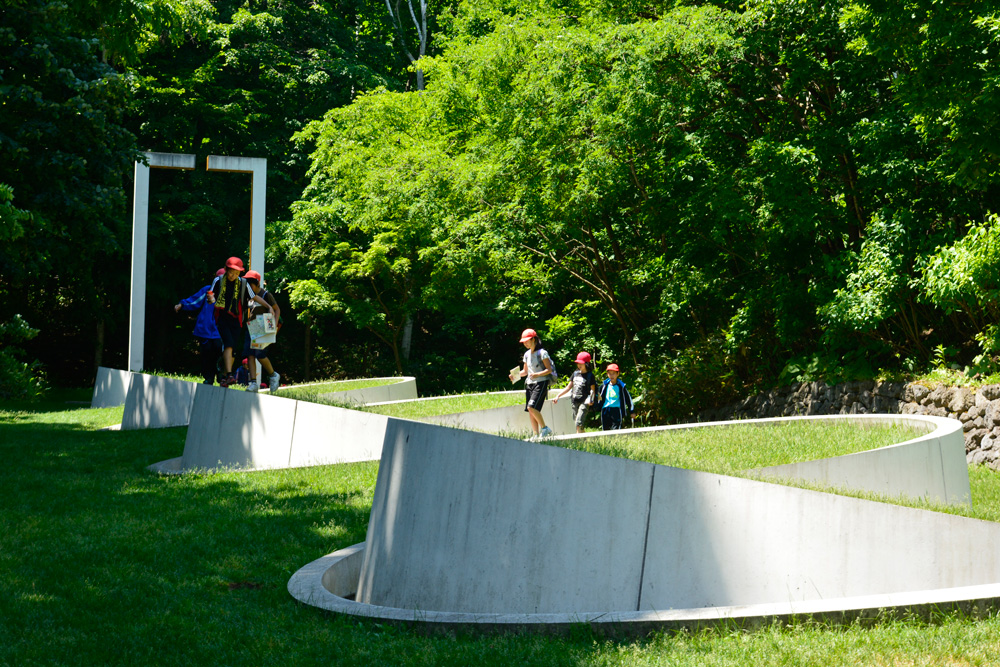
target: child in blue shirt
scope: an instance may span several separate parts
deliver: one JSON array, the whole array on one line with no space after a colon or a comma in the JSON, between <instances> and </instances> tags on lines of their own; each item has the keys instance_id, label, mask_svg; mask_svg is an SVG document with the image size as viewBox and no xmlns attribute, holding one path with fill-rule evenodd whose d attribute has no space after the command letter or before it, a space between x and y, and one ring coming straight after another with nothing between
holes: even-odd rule
<instances>
[{"instance_id":1,"label":"child in blue shirt","mask_svg":"<svg viewBox=\"0 0 1000 667\"><path fill-rule=\"evenodd\" d=\"M604 380L598 396L598 403L601 407L601 414L602 430L616 430L621 429L623 419L634 411L634 407L632 399L624 383L619 377L619 365L611 363L607 367L606 372L608 377Z\"/></svg>"}]
</instances>

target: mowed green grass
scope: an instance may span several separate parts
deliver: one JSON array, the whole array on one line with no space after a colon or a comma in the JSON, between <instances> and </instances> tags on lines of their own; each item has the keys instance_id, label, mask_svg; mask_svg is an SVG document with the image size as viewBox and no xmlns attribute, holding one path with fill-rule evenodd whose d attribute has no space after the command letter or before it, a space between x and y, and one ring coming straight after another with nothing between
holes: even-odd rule
<instances>
[{"instance_id":1,"label":"mowed green grass","mask_svg":"<svg viewBox=\"0 0 1000 667\"><path fill-rule=\"evenodd\" d=\"M559 441L553 443L603 454L677 467L727 474L737 474L744 470L840 456L897 444L921 436L928 432L925 428L884 423L861 426L842 420L801 420L757 425L735 423L724 426L669 429L629 435L616 435Z\"/></svg>"},{"instance_id":2,"label":"mowed green grass","mask_svg":"<svg viewBox=\"0 0 1000 667\"><path fill-rule=\"evenodd\" d=\"M333 550L363 541L377 472L375 462L280 471L161 477L144 470L151 463L180 455L185 428L135 432L97 431L120 420L122 408L94 410L55 401L35 406L0 404L0 653L0 665L739 665L991 665L1000 657L1000 620L943 615L931 623L912 620L883 620L867 626L828 627L804 621L747 631L724 627L690 633L659 634L640 640L606 641L581 628L567 637L529 636L425 636L418 631L331 615L295 602L285 590L289 576L302 565ZM995 519L1000 502L996 474L980 467L971 471L978 515Z\"/></svg>"},{"instance_id":3,"label":"mowed green grass","mask_svg":"<svg viewBox=\"0 0 1000 667\"><path fill-rule=\"evenodd\" d=\"M402 380L402 378L378 379L364 378L362 379L320 382L315 384L295 385L280 388L277 394L286 398L326 404L340 404L336 401L319 397L323 394L327 394L393 384Z\"/></svg>"},{"instance_id":4,"label":"mowed green grass","mask_svg":"<svg viewBox=\"0 0 1000 667\"><path fill-rule=\"evenodd\" d=\"M389 416L409 419L474 411L513 406L525 404L525 397L523 392L511 393L499 392L497 393L458 395L415 401L394 402L389 404L364 406L366 410ZM527 416L525 416L525 427L527 430Z\"/></svg>"}]
</instances>

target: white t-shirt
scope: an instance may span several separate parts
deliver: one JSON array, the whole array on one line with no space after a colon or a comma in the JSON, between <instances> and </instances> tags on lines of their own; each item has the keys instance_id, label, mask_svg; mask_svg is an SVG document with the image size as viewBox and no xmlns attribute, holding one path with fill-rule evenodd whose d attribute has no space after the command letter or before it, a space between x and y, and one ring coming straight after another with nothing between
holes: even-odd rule
<instances>
[{"instance_id":1,"label":"white t-shirt","mask_svg":"<svg viewBox=\"0 0 1000 667\"><path fill-rule=\"evenodd\" d=\"M534 351L526 350L524 354L524 363L529 375L532 373L541 373L546 371L547 367L544 362L550 358L546 350L542 348ZM525 384L530 385L549 381L552 379L550 374L537 378L526 377Z\"/></svg>"}]
</instances>

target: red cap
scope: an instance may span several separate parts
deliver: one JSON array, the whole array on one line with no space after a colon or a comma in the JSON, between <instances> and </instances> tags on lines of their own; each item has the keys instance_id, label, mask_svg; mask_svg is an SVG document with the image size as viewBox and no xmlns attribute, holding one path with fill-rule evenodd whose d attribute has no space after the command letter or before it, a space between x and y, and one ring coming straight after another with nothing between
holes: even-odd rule
<instances>
[{"instance_id":1,"label":"red cap","mask_svg":"<svg viewBox=\"0 0 1000 667\"><path fill-rule=\"evenodd\" d=\"M254 280L259 283L261 283L262 279L261 275L256 271L252 270L247 272L244 276L245 279L250 280Z\"/></svg>"},{"instance_id":2,"label":"red cap","mask_svg":"<svg viewBox=\"0 0 1000 667\"><path fill-rule=\"evenodd\" d=\"M216 272L216 276L218 277L221 276L225 274L226 270L225 268L221 268Z\"/></svg>"},{"instance_id":3,"label":"red cap","mask_svg":"<svg viewBox=\"0 0 1000 667\"><path fill-rule=\"evenodd\" d=\"M537 333L532 329L528 328L523 331L521 335L520 342L523 343L533 338L537 338Z\"/></svg>"},{"instance_id":4,"label":"red cap","mask_svg":"<svg viewBox=\"0 0 1000 667\"><path fill-rule=\"evenodd\" d=\"M606 371L612 371L619 372L619 366L616 364L612 363L607 365Z\"/></svg>"},{"instance_id":5,"label":"red cap","mask_svg":"<svg viewBox=\"0 0 1000 667\"><path fill-rule=\"evenodd\" d=\"M238 269L242 273L245 269L242 260L238 257L230 257L226 262L226 269Z\"/></svg>"},{"instance_id":6,"label":"red cap","mask_svg":"<svg viewBox=\"0 0 1000 667\"><path fill-rule=\"evenodd\" d=\"M592 358L589 353L584 351L579 353L576 358L576 363L585 363L585 364L590 362Z\"/></svg>"}]
</instances>

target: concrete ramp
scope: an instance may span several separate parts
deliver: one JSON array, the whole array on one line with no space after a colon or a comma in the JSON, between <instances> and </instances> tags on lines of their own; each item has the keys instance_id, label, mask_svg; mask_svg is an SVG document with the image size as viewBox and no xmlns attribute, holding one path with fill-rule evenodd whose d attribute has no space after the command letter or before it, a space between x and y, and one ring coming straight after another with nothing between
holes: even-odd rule
<instances>
[{"instance_id":1,"label":"concrete ramp","mask_svg":"<svg viewBox=\"0 0 1000 667\"><path fill-rule=\"evenodd\" d=\"M389 418L381 415L334 407L206 385L194 385L196 389L184 451L180 458L155 464L152 469L161 472L176 472L235 469L257 470L362 461L379 459Z\"/></svg>"},{"instance_id":2,"label":"concrete ramp","mask_svg":"<svg viewBox=\"0 0 1000 667\"><path fill-rule=\"evenodd\" d=\"M417 399L416 379L412 377L392 377L390 378L372 378L372 380L385 380L386 384L371 387L320 394L322 398L342 403L363 405L372 403L402 400Z\"/></svg>"},{"instance_id":3,"label":"concrete ramp","mask_svg":"<svg viewBox=\"0 0 1000 667\"><path fill-rule=\"evenodd\" d=\"M188 381L137 373L131 375L120 430L131 430L179 426L188 425L195 395L198 385Z\"/></svg>"},{"instance_id":4,"label":"concrete ramp","mask_svg":"<svg viewBox=\"0 0 1000 667\"><path fill-rule=\"evenodd\" d=\"M91 407L96 408L115 407L123 405L126 401L126 396L132 373L128 371L99 367L96 375Z\"/></svg>"},{"instance_id":5,"label":"concrete ramp","mask_svg":"<svg viewBox=\"0 0 1000 667\"><path fill-rule=\"evenodd\" d=\"M1000 560L986 558L1000 541L1000 524L768 483L649 464L401 420L389 420L366 542L307 565L289 581L289 591L300 601L344 613L451 627L532 628L588 623L613 635L628 627L692 627L707 619L780 617L808 613L848 619L886 606L928 611L937 606L977 604L993 609L1000 597ZM949 429L949 420L928 420L935 432ZM901 467L900 474L921 475L919 467Z\"/></svg>"},{"instance_id":6,"label":"concrete ramp","mask_svg":"<svg viewBox=\"0 0 1000 667\"><path fill-rule=\"evenodd\" d=\"M522 434L526 437L531 433L529 420L523 402L510 406L424 417L420 417L418 421L511 436ZM543 406L542 415L547 426L551 428L554 435L558 435L575 433L575 424L570 400L566 398L559 404L554 404L550 398ZM523 399L525 391L503 392L501 393L516 395ZM415 399L419 402L441 400L447 397ZM558 390L552 390L549 395L554 395ZM402 401L387 401L391 403L397 403ZM383 403L369 404L378 405Z\"/></svg>"}]
</instances>

